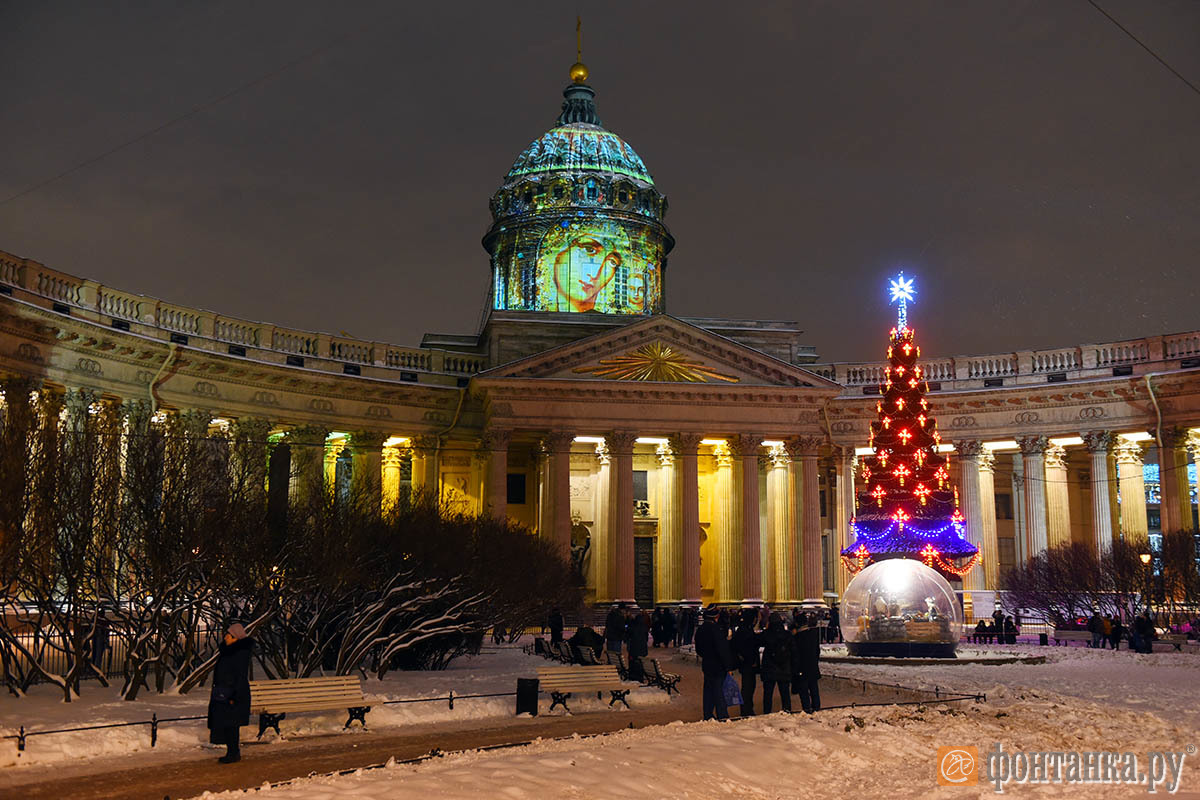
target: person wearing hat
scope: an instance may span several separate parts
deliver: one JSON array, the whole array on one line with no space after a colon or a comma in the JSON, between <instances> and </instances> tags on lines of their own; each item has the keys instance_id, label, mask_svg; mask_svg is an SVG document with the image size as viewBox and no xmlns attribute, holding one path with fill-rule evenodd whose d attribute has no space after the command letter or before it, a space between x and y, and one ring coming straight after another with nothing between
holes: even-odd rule
<instances>
[{"instance_id":1,"label":"person wearing hat","mask_svg":"<svg viewBox=\"0 0 1200 800\"><path fill-rule=\"evenodd\" d=\"M218 759L222 763L233 763L240 760L239 729L250 722L250 690L248 674L254 640L250 638L243 625L236 622L229 626L219 647L219 655L213 671L212 688L208 710L207 726L210 730L210 743L227 745L227 754Z\"/></svg>"},{"instance_id":2,"label":"person wearing hat","mask_svg":"<svg viewBox=\"0 0 1200 800\"><path fill-rule=\"evenodd\" d=\"M733 653L728 638L728 629L719 623L719 611L715 606L709 606L704 612L704 622L695 634L695 651L701 660L703 680L702 702L704 719L728 720L728 713L723 688L726 677L732 674L734 663Z\"/></svg>"}]
</instances>

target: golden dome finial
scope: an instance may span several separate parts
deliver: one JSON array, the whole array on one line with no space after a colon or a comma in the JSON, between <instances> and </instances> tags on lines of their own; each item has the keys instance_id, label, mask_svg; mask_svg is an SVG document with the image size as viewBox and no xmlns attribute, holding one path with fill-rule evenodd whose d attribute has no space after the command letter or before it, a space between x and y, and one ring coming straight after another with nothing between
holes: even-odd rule
<instances>
[{"instance_id":1,"label":"golden dome finial","mask_svg":"<svg viewBox=\"0 0 1200 800\"><path fill-rule=\"evenodd\" d=\"M578 84L585 84L589 75L589 70L582 62L582 42L581 17L577 16L577 61L570 67L570 77L573 83Z\"/></svg>"}]
</instances>

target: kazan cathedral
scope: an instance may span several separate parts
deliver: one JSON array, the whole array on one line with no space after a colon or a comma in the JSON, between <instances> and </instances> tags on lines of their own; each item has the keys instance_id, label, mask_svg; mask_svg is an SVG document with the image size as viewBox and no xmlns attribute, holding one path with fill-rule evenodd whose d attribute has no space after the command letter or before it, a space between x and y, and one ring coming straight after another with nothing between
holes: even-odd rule
<instances>
[{"instance_id":1,"label":"kazan cathedral","mask_svg":"<svg viewBox=\"0 0 1200 800\"><path fill-rule=\"evenodd\" d=\"M888 362L823 363L792 322L677 317L668 313L665 290L673 239L665 223L668 203L632 146L601 123L586 67L576 63L556 122L520 153L489 203L493 222L483 239L491 270L489 313L476 334L428 334L414 347L280 327L137 294L0 251L0 377L63 396L67 415L108 403L121 413L148 408L156 418L177 413L201 436L222 432L261 442L261 473L271 494L316 480L363 485L383 508L412 491L431 492L452 509L507 517L568 552L586 579L587 600L599 604L797 603L840 596L854 564L838 556L850 545L861 480ZM1001 571L1056 543L1081 542L1101 550L1116 537L1140 538L1196 525L1196 460L1200 458L1200 330L1118 342L1068 343L1050 350L921 357L928 411L938 422L968 541L979 551L978 564L960 577L964 603L988 609Z\"/></svg>"}]
</instances>

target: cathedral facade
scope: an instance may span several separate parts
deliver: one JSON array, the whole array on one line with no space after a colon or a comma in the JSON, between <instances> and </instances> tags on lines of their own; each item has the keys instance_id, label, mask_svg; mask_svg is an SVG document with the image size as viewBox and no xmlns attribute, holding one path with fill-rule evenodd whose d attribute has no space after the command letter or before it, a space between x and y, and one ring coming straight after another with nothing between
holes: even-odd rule
<instances>
[{"instance_id":1,"label":"cathedral facade","mask_svg":"<svg viewBox=\"0 0 1200 800\"><path fill-rule=\"evenodd\" d=\"M490 314L476 334L429 334L414 348L233 318L107 286L0 251L0 374L95 403L188 416L214 432L238 431L259 443L273 487L319 474L331 485L349 478L371 488L383 508L409 491L433 492L451 509L507 517L557 544L584 573L589 601L639 604L792 603L838 596L850 576L839 557L856 511L856 459L865 449L887 363L822 363L793 323L672 317L664 305L672 237L666 225L668 203L632 146L602 126L584 66L576 64L556 124L520 154L490 202L493 224L482 240L491 264ZM931 413L938 419L970 540L979 548L982 562L962 579L964 593L995 591L1000 571L1055 543L1077 541L1102 549L1116 537L1139 539L1163 531L1196 527L1196 463L1200 456L1200 331L1118 342L1072 343L1050 350L922 358Z\"/></svg>"}]
</instances>

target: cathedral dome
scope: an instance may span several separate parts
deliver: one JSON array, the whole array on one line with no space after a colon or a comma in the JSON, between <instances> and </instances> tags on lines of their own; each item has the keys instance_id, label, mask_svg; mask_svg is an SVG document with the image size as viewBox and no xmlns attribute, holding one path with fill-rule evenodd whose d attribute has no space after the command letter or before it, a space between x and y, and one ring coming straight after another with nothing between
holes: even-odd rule
<instances>
[{"instance_id":1,"label":"cathedral dome","mask_svg":"<svg viewBox=\"0 0 1200 800\"><path fill-rule=\"evenodd\" d=\"M668 208L643 160L625 140L604 128L594 105L595 90L584 83L588 71L575 64L556 125L537 138L519 154L490 203L493 224L482 242L491 256L493 310L647 314L662 313L666 257L675 242L662 222Z\"/></svg>"},{"instance_id":2,"label":"cathedral dome","mask_svg":"<svg viewBox=\"0 0 1200 800\"><path fill-rule=\"evenodd\" d=\"M504 182L508 185L525 176L566 172L598 171L630 177L647 186L653 186L653 180L641 158L626 141L596 124L579 122L556 126L531 143L516 159Z\"/></svg>"}]
</instances>

